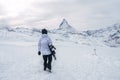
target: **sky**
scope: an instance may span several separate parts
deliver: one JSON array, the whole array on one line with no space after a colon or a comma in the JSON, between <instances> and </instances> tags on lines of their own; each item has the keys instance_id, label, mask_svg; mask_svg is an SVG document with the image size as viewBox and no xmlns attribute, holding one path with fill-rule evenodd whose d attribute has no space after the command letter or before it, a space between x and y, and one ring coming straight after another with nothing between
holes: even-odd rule
<instances>
[{"instance_id":1,"label":"sky","mask_svg":"<svg viewBox=\"0 0 120 80\"><path fill-rule=\"evenodd\" d=\"M119 11L120 5L120 0L0 0L0 25L5 25L23 27L30 27L43 28L47 28L51 29L58 28L63 18L65 18L71 26L80 31L81 30L86 30L97 29L107 27L117 23L120 23L120 9Z\"/></svg>"}]
</instances>

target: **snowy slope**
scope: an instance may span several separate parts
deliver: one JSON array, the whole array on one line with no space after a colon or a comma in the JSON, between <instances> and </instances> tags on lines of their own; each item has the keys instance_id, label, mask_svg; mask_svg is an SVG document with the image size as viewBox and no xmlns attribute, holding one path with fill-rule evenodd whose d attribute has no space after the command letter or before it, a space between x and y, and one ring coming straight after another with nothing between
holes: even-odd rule
<instances>
[{"instance_id":1,"label":"snowy slope","mask_svg":"<svg viewBox=\"0 0 120 80\"><path fill-rule=\"evenodd\" d=\"M5 28L0 28L0 41L35 41L38 36L41 34L38 32L41 32L34 29L22 28L17 28L7 27L3 27ZM39 33L39 34L35 34L38 33Z\"/></svg>"},{"instance_id":2,"label":"snowy slope","mask_svg":"<svg viewBox=\"0 0 120 80\"><path fill-rule=\"evenodd\" d=\"M83 45L81 45L69 42L63 41L55 41L54 43L57 49L57 55L56 53L57 59L55 62L53 59L52 68L52 73L44 72L43 69L43 61L42 57L37 55L37 42L32 42L34 43L28 42L16 42L10 43L8 42L0 43L0 80L119 80L120 78L120 55L119 53L120 49L118 48L103 47L99 47L95 46L95 48L91 46Z\"/></svg>"}]
</instances>

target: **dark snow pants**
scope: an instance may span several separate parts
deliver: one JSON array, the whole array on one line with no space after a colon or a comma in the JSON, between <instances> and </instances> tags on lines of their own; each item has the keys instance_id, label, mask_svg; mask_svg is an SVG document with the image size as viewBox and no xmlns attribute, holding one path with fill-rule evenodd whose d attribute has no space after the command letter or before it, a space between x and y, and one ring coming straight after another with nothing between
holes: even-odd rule
<instances>
[{"instance_id":1,"label":"dark snow pants","mask_svg":"<svg viewBox=\"0 0 120 80\"><path fill-rule=\"evenodd\" d=\"M47 67L50 71L51 69L52 57L51 53L50 55L43 55L44 65L44 69L45 71Z\"/></svg>"}]
</instances>

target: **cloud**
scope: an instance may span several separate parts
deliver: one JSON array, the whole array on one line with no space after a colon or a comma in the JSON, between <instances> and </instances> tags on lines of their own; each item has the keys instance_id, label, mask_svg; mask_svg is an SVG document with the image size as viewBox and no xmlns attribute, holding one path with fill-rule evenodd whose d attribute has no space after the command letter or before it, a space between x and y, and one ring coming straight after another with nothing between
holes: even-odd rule
<instances>
[{"instance_id":1,"label":"cloud","mask_svg":"<svg viewBox=\"0 0 120 80\"><path fill-rule=\"evenodd\" d=\"M1 17L6 14L5 11L1 5L0 6L0 15Z\"/></svg>"},{"instance_id":2,"label":"cloud","mask_svg":"<svg viewBox=\"0 0 120 80\"><path fill-rule=\"evenodd\" d=\"M14 20L21 23L19 24L33 24L37 26L37 25L44 24L50 26L56 26L55 24L59 25L60 22L62 18L67 18L69 23L75 27L77 29L85 29L100 28L101 26L106 27L104 26L110 25L116 23L118 23L120 20L119 16L120 12L119 10L120 4L119 6L120 2L119 0L98 0L100 1L92 0L46 0L42 1L38 0L35 0L29 8L28 8L24 11L18 14L17 18L11 19Z\"/></svg>"},{"instance_id":3,"label":"cloud","mask_svg":"<svg viewBox=\"0 0 120 80\"><path fill-rule=\"evenodd\" d=\"M88 15L89 11L85 6L77 4L76 1L72 0L66 1L61 0L61 1L59 0L57 1L55 1L43 3L39 2L41 3L38 2L34 3L32 8L31 8L26 11L22 13L25 13L21 15L25 18L29 17L27 18L29 19L25 19L29 22L33 22L38 21L47 20L55 18L59 18L57 17L61 18L65 17L66 18L70 16L74 18L77 14L78 17L80 14L80 17L84 17L82 16L87 13Z\"/></svg>"}]
</instances>

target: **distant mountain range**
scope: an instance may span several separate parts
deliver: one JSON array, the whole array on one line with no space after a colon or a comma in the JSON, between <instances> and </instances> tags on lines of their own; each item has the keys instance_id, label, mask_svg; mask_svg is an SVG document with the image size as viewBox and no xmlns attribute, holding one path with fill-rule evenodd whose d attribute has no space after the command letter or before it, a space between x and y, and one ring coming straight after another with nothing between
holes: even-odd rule
<instances>
[{"instance_id":1,"label":"distant mountain range","mask_svg":"<svg viewBox=\"0 0 120 80\"><path fill-rule=\"evenodd\" d=\"M77 32L76 28L75 30L71 25L70 26L66 19L63 19L63 20L59 26L59 28L58 29L50 30L49 31L50 34L56 34L58 37L59 35L64 36L61 38L64 38L68 40L68 38L71 39L71 36L73 38L72 41L77 41L79 44L79 39L82 38L89 39L88 41L90 40L94 42L94 40L99 40L97 41L101 42L106 45L112 47L119 47L120 45L120 24L116 24L112 26L109 27L96 30L89 30L85 31ZM5 27L0 27L0 40L7 40L5 39L9 40L16 39L16 40L20 39L20 40L22 39L28 41L32 41L33 37L35 39L37 39L38 36L40 36L41 30L42 29L32 28L33 29L25 28L19 28L21 27L14 28L7 26L3 26ZM78 38L78 40L74 39L77 38ZM56 40L58 38L57 36Z\"/></svg>"},{"instance_id":2,"label":"distant mountain range","mask_svg":"<svg viewBox=\"0 0 120 80\"><path fill-rule=\"evenodd\" d=\"M105 42L103 43L109 46L114 47L120 46L120 24L114 24L114 25L103 29L93 30L83 31L84 35L90 37L92 37L94 40L94 38L98 38L98 40Z\"/></svg>"}]
</instances>

